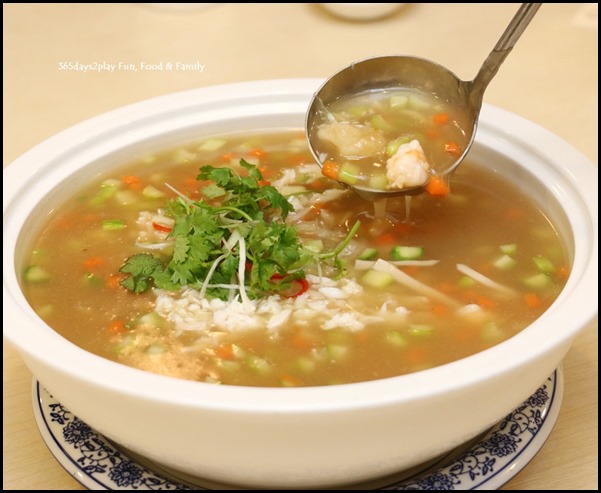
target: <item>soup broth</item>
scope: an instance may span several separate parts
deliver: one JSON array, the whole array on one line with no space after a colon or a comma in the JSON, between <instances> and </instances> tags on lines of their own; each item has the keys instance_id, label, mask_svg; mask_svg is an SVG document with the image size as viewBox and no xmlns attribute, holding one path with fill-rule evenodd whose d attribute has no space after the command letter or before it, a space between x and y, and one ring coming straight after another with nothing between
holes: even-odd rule
<instances>
[{"instance_id":1,"label":"soup broth","mask_svg":"<svg viewBox=\"0 0 601 493\"><path fill-rule=\"evenodd\" d=\"M455 175L453 193L441 199L425 195L412 197L411 217L407 218L404 199L390 200L384 217L369 215L370 204L322 175L299 132L217 137L140 158L72 195L52 213L32 248L21 280L26 298L39 315L60 334L86 350L118 362L152 372L204 382L251 386L318 386L372 380L405 374L444 364L476 353L510 338L540 316L558 296L568 276L567 254L554 228L532 200L489 169L467 161ZM236 196L237 204L258 211L250 222L223 197L234 197L224 182L237 180L239 191L244 183L259 196ZM216 214L217 230L194 215L201 210ZM202 240L217 234L212 251L200 254ZM273 205L295 208L282 221ZM282 206L273 188L287 199Z\"/></svg>"}]
</instances>

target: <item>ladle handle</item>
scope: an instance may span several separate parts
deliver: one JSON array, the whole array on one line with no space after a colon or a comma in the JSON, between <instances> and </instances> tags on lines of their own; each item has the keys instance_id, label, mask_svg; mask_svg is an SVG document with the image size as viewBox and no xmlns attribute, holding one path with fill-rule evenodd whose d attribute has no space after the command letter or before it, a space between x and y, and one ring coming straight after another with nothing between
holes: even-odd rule
<instances>
[{"instance_id":1,"label":"ladle handle","mask_svg":"<svg viewBox=\"0 0 601 493\"><path fill-rule=\"evenodd\" d=\"M518 40L542 4L540 3L523 3L519 9L487 58L484 62L475 78L471 83L470 94L470 99L473 106L477 108L481 104L484 92L489 83L496 74L499 68Z\"/></svg>"}]
</instances>

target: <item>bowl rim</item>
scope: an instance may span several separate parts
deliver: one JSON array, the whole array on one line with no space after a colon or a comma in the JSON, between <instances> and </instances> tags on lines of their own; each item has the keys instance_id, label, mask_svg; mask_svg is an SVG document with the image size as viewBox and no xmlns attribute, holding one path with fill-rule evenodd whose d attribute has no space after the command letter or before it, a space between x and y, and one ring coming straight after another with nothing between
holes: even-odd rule
<instances>
[{"instance_id":1,"label":"bowl rim","mask_svg":"<svg viewBox=\"0 0 601 493\"><path fill-rule=\"evenodd\" d=\"M5 337L23 353L67 374L69 365L78 368L78 374L71 377L92 382L97 386L149 400L234 411L263 412L319 412L372 406L395 402L416 400L428 395L442 394L481 383L525 364L530 360L569 342L597 314L598 264L598 169L582 153L560 138L536 124L510 112L485 104L481 113L476 142L486 147L498 142L548 164L555 178L561 179L550 186L551 193L562 203L570 202L573 209L570 220L580 221L577 232L586 232L592 241L586 242L575 234L576 247L573 270L563 291L550 309L526 329L501 344L458 361L412 374L372 381L323 387L283 388L264 388L216 385L189 381L154 374L123 365L92 354L74 345L53 331L35 315L20 292L14 260L14 251L24 212L33 207L32 195L49 190L47 185L55 176L58 161L71 153L81 159L94 145L100 153L115 149L156 132L158 136L174 129L164 126L170 118L186 129L193 122L201 106L206 117L239 118L241 107L258 111L262 108L284 115L307 106L312 95L324 79L276 79L218 85L174 93L128 105L82 122L51 137L25 153L4 169L3 196L4 221L3 246L3 317ZM585 285L591 294L590 303L584 304L577 297L583 290ZM545 337L541 337L539 329L551 316L555 318L551 328L545 327Z\"/></svg>"}]
</instances>

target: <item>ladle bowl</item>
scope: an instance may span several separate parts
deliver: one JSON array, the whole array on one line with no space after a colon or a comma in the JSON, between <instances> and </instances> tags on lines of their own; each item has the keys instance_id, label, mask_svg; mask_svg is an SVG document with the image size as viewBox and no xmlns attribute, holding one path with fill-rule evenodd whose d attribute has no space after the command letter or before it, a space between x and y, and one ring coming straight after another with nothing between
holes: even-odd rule
<instances>
[{"instance_id":1,"label":"ladle bowl","mask_svg":"<svg viewBox=\"0 0 601 493\"><path fill-rule=\"evenodd\" d=\"M327 153L317 135L322 116L330 104L344 97L378 91L406 88L429 94L444 102L467 109L467 114L471 122L465 129L468 144L459 158L444 170L436 169L436 163L431 163L438 174L450 176L467 154L475 138L484 92L486 88L517 41L540 7L540 3L526 4L522 5L481 67L473 81L464 81L442 65L423 58L412 56L379 56L356 62L333 75L320 87L311 100L306 117L306 130L309 146L317 162L321 166ZM421 185L408 188L375 189L341 183L353 189L363 198L374 201L385 198L401 195L416 195L426 190L427 181Z\"/></svg>"}]
</instances>

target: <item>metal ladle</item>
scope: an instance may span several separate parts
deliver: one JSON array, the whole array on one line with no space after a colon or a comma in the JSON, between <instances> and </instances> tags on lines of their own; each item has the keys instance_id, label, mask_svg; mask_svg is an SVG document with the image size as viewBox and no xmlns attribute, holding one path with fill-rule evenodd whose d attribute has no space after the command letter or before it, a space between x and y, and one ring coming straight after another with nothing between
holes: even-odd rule
<instances>
[{"instance_id":1,"label":"metal ladle","mask_svg":"<svg viewBox=\"0 0 601 493\"><path fill-rule=\"evenodd\" d=\"M445 67L423 58L408 56L381 56L353 63L328 79L313 96L306 117L306 132L310 149L320 167L326 151L317 136L318 126L322 122L321 113L327 110L328 105L342 97L385 89L408 88L435 95L436 97L453 105L460 105L468 109L468 114L472 121L472 125L465 128L469 142L461 156L445 170L436 170L441 174L450 176L467 154L474 140L485 89L540 7L541 3L524 3L519 9L472 81L463 81ZM373 201L400 195L414 195L422 193L426 188L427 182L422 185L409 188L380 190L341 183L354 190L363 198Z\"/></svg>"}]
</instances>

